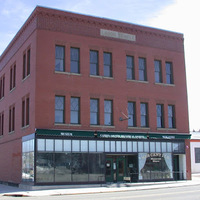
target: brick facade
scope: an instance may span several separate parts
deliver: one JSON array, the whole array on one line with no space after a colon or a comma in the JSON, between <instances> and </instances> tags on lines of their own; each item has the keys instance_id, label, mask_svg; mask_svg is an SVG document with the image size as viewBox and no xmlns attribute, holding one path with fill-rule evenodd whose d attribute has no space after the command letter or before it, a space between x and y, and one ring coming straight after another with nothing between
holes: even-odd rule
<instances>
[{"instance_id":1,"label":"brick facade","mask_svg":"<svg viewBox=\"0 0 200 200\"><path fill-rule=\"evenodd\" d=\"M183 38L182 34L161 30L105 19L81 15L50 9L39 7L36 8L20 30L0 57L0 78L5 74L5 95L0 101L0 113L4 111L4 131L2 136L0 136L0 160L6 162L1 162L0 166L1 170L0 177L0 181L19 183L21 182L21 148L20 141L23 136L34 133L36 129L81 130L89 130L121 132L140 133L173 134L189 134L187 96L185 68ZM70 124L70 97L80 97L80 125L75 125ZM55 124L55 96L65 96L65 122L62 124ZM128 122L119 120L120 117L124 117L122 113L127 113L127 101L136 102L136 127L128 127ZM65 72L59 72L55 71L55 45L60 45L65 46ZM70 47L80 48L80 74L76 74L70 73ZM90 125L90 98L99 99L100 124L96 126ZM136 35L136 41L131 41L103 36L99 35L101 29ZM99 76L94 76L90 75L89 50L95 50L99 52ZM104 100L113 100L113 126L104 126ZM22 127L22 99L28 95L30 102L30 122L28 126ZM104 68L103 61L103 52L108 52L112 53L112 68L113 76L110 78L104 77L103 72ZM140 125L140 102L148 103L149 127L143 129ZM133 56L134 60L135 80L127 80L126 75L126 55ZM29 47L31 51L30 70L30 75L22 80L23 72L23 56ZM156 113L156 104L163 104L164 108L164 128L157 128ZM147 73L147 81L139 81L139 68L138 59L141 57L146 59ZM162 73L163 83L155 84L154 60L160 60L162 63ZM172 129L168 128L168 105L175 105L176 128ZM173 65L173 70L174 84L166 84L166 75L165 62L171 62ZM14 132L9 133L9 107L15 104L15 128ZM16 62L16 87L10 92L10 67ZM186 158L189 162L190 158L189 149L186 147ZM190 165L187 161L188 180L190 178Z\"/></svg>"}]
</instances>

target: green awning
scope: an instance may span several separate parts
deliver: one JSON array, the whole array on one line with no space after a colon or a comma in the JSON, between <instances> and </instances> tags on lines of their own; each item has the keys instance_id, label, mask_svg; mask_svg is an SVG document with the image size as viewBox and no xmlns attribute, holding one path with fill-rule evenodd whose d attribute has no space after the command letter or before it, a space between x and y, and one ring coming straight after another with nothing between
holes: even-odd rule
<instances>
[{"instance_id":1,"label":"green awning","mask_svg":"<svg viewBox=\"0 0 200 200\"><path fill-rule=\"evenodd\" d=\"M151 133L140 133L120 132L113 132L93 131L85 131L63 130L37 129L36 131L36 135L41 136L54 136L73 137L84 137L95 138L93 137L102 138L109 138L130 139L190 139L191 134L173 134Z\"/></svg>"}]
</instances>

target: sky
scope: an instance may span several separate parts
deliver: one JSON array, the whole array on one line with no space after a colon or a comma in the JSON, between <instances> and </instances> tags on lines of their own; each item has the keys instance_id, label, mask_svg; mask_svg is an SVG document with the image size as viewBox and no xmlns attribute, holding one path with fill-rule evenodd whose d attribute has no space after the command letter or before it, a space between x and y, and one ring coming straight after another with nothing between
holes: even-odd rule
<instances>
[{"instance_id":1,"label":"sky","mask_svg":"<svg viewBox=\"0 0 200 200\"><path fill-rule=\"evenodd\" d=\"M198 90L200 85L200 66L198 62L198 56L200 56L200 27L199 23L200 15L199 9L200 9L200 0L0 0L0 56L7 46L32 12L37 5L89 15L123 21L146 26L167 30L184 34L185 60L186 66L187 84L188 94L189 114L190 130L200 130L200 94Z\"/></svg>"}]
</instances>

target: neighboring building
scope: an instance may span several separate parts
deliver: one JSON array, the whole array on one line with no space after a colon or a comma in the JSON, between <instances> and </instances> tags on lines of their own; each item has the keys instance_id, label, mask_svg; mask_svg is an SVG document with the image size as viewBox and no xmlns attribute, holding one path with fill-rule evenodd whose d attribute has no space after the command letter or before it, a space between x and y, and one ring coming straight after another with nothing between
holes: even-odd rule
<instances>
[{"instance_id":1,"label":"neighboring building","mask_svg":"<svg viewBox=\"0 0 200 200\"><path fill-rule=\"evenodd\" d=\"M183 38L182 34L116 21L77 14L41 7L37 7L0 57L0 143L0 181L14 183L55 184L98 183L128 181L134 182L141 181L155 181L185 179L191 179L190 152L189 148L190 144L184 52Z\"/></svg>"},{"instance_id":2,"label":"neighboring building","mask_svg":"<svg viewBox=\"0 0 200 200\"><path fill-rule=\"evenodd\" d=\"M200 132L194 132L196 131L192 132L191 133L190 147L191 155L191 172L194 173L200 173Z\"/></svg>"}]
</instances>

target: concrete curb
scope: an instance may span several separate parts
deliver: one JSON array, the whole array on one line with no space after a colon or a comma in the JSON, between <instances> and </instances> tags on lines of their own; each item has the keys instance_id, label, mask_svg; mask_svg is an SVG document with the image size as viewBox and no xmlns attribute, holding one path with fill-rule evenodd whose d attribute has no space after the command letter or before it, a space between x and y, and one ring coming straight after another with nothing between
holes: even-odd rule
<instances>
[{"instance_id":1,"label":"concrete curb","mask_svg":"<svg viewBox=\"0 0 200 200\"><path fill-rule=\"evenodd\" d=\"M2 194L0 194L0 196L4 196L23 197L29 197L48 196L52 196L69 195L88 194L102 193L119 192L129 191L148 190L159 189L168 188L183 187L187 186L200 185L200 181L184 181L182 182L173 182L169 183L157 184L141 185L137 185L125 187L106 187L90 188L62 189L47 190L29 191L10 192Z\"/></svg>"}]
</instances>

